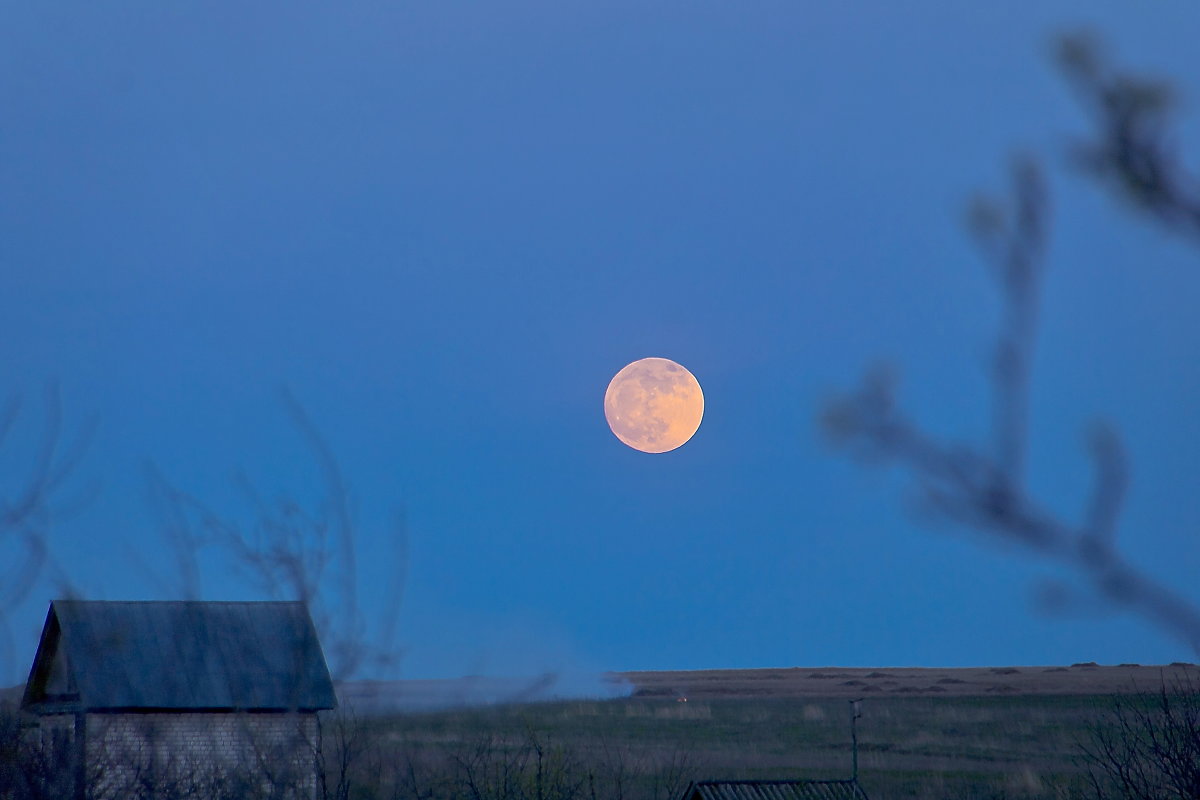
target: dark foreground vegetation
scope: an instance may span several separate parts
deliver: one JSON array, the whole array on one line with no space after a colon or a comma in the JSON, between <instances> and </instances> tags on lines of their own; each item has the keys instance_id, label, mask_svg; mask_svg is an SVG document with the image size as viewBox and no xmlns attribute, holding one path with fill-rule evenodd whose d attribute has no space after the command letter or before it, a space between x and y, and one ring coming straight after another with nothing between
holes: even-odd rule
<instances>
[{"instance_id":1,"label":"dark foreground vegetation","mask_svg":"<svg viewBox=\"0 0 1200 800\"><path fill-rule=\"evenodd\" d=\"M1160 771L1146 733L1159 731L1160 745L1170 738L1193 743L1178 753L1182 770L1200 776L1200 725L1195 692L1184 697L1151 693L1122 696L1119 701L1109 696L874 697L864 701L858 726L860 783L872 798L1200 797L1193 783L1192 793L1174 792L1169 780L1149 780L1156 787L1144 795L1112 781L1109 768L1130 768L1151 777ZM689 780L738 778L757 779L831 779L851 777L850 708L845 700L790 698L681 700L636 698L598 702L570 702L457 711L372 721L377 739L394 741L395 758L427 766L440 763L443 776L457 759L451 754L474 743L503 742L519 750L528 735L559 752L580 774L600 776L598 797L675 797ZM1177 728L1167 732L1162 698L1169 699ZM1102 741L1115 746L1108 755L1096 747ZM464 794L468 797L522 796ZM440 796L409 793L403 797Z\"/></svg>"},{"instance_id":2,"label":"dark foreground vegetation","mask_svg":"<svg viewBox=\"0 0 1200 800\"><path fill-rule=\"evenodd\" d=\"M844 698L764 697L689 698L632 696L624 699L516 704L415 714L358 716L346 709L323 718L320 741L312 743L317 779L308 785L275 781L256 764L220 783L168 780L164 772L145 771L141 785L123 789L121 797L164 798L211 797L248 798L305 797L372 800L594 800L667 800L678 797L692 779L846 779L851 773L850 707ZM1200 798L1200 683L1177 681L1154 690L1118 695L880 696L866 698L858 725L860 783L871 798ZM0 719L0 800L67 796L54 759L68 756L31 747L20 716L10 705Z\"/></svg>"}]
</instances>

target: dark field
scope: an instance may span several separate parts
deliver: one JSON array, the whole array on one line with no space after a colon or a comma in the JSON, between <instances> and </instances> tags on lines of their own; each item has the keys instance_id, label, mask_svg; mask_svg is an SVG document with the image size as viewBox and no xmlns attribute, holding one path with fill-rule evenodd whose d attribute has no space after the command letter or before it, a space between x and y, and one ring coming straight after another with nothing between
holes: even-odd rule
<instances>
[{"instance_id":1,"label":"dark field","mask_svg":"<svg viewBox=\"0 0 1200 800\"><path fill-rule=\"evenodd\" d=\"M349 797L431 800L465 797L570 797L594 800L675 800L688 781L708 779L842 779L851 776L850 700L862 698L858 727L860 783L873 800L903 798L1071 798L1087 796L1080 748L1096 725L1110 725L1113 696L1150 692L1187 681L1197 687L1200 670L1188 664L1153 667L1077 664L1069 667L1009 667L966 669L880 669L812 668L619 673L571 685L552 680L482 679L354 683L341 687L342 712L325 717L323 739L333 775L343 752L349 752ZM622 695L606 699L544 700L558 690ZM0 699L18 703L21 687L12 687Z\"/></svg>"},{"instance_id":2,"label":"dark field","mask_svg":"<svg viewBox=\"0 0 1200 800\"><path fill-rule=\"evenodd\" d=\"M632 696L615 699L518 703L420 713L390 714L368 722L375 734L412 753L470 749L472 742L508 743L514 747L530 734L600 771L622 764L632 773L660 771L659 780L721 778L845 778L851 771L849 699L864 697L858 728L860 782L872 798L1018 798L1075 796L1083 787L1078 745L1110 707L1111 694L1153 690L1195 671L1182 664L1166 667L1082 666L961 669L807 669L624 673L617 677L632 684Z\"/></svg>"}]
</instances>

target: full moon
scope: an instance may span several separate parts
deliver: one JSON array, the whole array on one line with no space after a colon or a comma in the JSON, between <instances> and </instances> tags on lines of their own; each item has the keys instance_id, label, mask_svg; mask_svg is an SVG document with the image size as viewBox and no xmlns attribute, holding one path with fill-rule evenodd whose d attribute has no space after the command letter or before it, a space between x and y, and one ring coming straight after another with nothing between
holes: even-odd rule
<instances>
[{"instance_id":1,"label":"full moon","mask_svg":"<svg viewBox=\"0 0 1200 800\"><path fill-rule=\"evenodd\" d=\"M665 358L649 357L628 364L613 377L605 393L604 404L605 417L614 435L631 448L648 453L663 453L680 447L692 437L700 425L704 408L704 400L700 385L692 373L678 363Z\"/></svg>"}]
</instances>

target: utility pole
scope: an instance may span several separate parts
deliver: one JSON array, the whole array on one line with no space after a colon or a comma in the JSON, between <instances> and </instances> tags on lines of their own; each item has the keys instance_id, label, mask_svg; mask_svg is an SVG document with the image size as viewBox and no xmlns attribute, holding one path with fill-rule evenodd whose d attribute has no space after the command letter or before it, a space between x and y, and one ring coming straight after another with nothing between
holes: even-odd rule
<instances>
[{"instance_id":1,"label":"utility pole","mask_svg":"<svg viewBox=\"0 0 1200 800\"><path fill-rule=\"evenodd\" d=\"M857 720L861 715L861 704L863 697L849 701L851 708L852 750L852 780L857 782L858 776L858 754L857 731Z\"/></svg>"}]
</instances>

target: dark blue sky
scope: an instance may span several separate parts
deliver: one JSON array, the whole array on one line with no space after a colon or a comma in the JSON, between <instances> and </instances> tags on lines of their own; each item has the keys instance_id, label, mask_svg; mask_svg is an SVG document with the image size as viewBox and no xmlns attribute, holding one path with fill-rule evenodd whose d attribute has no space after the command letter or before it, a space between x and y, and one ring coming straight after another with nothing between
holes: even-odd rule
<instances>
[{"instance_id":1,"label":"dark blue sky","mask_svg":"<svg viewBox=\"0 0 1200 800\"><path fill-rule=\"evenodd\" d=\"M990 279L959 224L972 191L1004 188L1008 156L1022 146L1047 159L1055 222L1034 381L1030 487L1051 509L1077 520L1091 479L1081 430L1100 415L1126 435L1134 476L1119 541L1134 562L1199 603L1200 508L1199 251L1136 217L1065 166L1066 144L1087 122L1047 55L1054 33L1086 25L1105 36L1122 65L1178 78L1187 113L1181 142L1200 155L1195 6L1162 3L1151 12L1122 3L778 2L349 2L0 3L0 391L25 397L18 435L1 454L0 480L20 477L40 424L42 386L57 379L70 428L96 416L98 433L73 478L77 493L98 486L90 503L54 524L53 553L80 592L109 599L174 596L163 529L147 501L146 464L233 520L253 515L232 479L241 470L265 492L319 505L320 479L278 396L288 386L330 443L352 488L359 531L359 590L373 619L392 585L405 582L399 637L407 677L545 670L817 665L952 665L1195 660L1187 648L1127 614L1045 619L1031 611L1031 586L1068 573L949 529L931 530L909 513L911 495L900 473L864 470L824 444L815 421L825 401L882 358L903 370L902 403L932 431L970 439L987 435L986 363L999 307ZM619 367L642 356L670 357L694 372L706 392L706 419L690 444L661 456L641 455L621 445L604 425L602 392ZM54 585L46 579L11 616L20 676ZM219 565L205 574L205 597L240 599L255 593ZM407 517L409 563L403 576L389 562L391 519Z\"/></svg>"}]
</instances>

